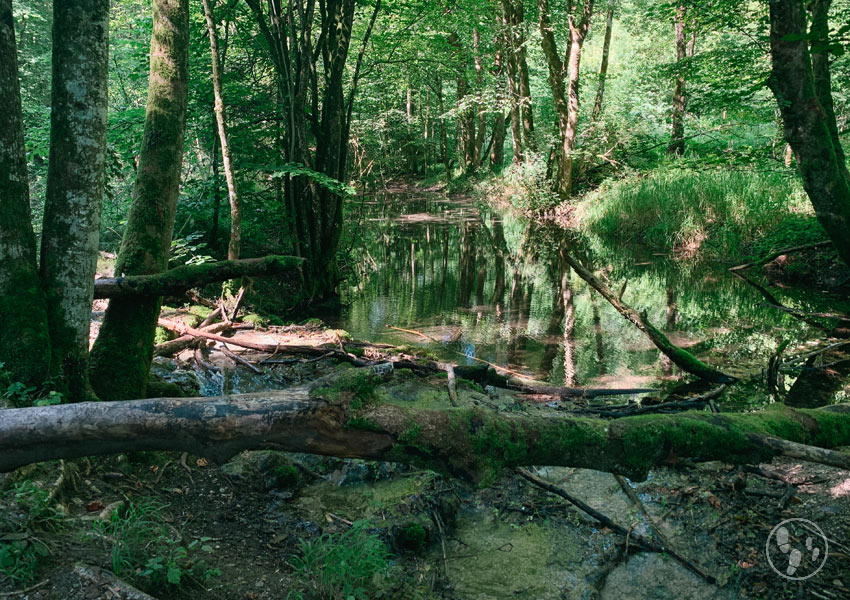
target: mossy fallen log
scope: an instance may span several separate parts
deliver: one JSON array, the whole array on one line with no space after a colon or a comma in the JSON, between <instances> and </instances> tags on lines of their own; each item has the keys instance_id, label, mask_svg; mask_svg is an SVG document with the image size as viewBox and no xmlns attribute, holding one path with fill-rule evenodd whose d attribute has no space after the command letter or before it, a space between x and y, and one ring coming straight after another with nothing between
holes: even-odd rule
<instances>
[{"instance_id":1,"label":"mossy fallen log","mask_svg":"<svg viewBox=\"0 0 850 600\"><path fill-rule=\"evenodd\" d=\"M445 408L392 398L371 369L348 369L338 376L320 380L308 386L265 393L184 399L156 399L78 404L5 410L0 413L0 471L8 471L33 462L141 450L186 451L221 463L245 449L271 449L414 464L480 482L491 482L506 468L530 465L553 465L597 469L643 480L652 467L685 459L697 461L720 460L736 463L761 463L783 454L850 468L850 454L825 450L850 444L850 405L844 404L810 411L778 407L758 413L736 414L688 413L626 417L615 421L566 415L501 413L469 402L452 408L446 395Z\"/></svg>"},{"instance_id":2,"label":"mossy fallen log","mask_svg":"<svg viewBox=\"0 0 850 600\"><path fill-rule=\"evenodd\" d=\"M298 273L305 260L297 257L272 255L259 258L220 261L193 265L186 265L163 272L149 275L103 278L95 280L94 298L114 298L119 297L180 295L192 288L241 277L280 275Z\"/></svg>"}]
</instances>

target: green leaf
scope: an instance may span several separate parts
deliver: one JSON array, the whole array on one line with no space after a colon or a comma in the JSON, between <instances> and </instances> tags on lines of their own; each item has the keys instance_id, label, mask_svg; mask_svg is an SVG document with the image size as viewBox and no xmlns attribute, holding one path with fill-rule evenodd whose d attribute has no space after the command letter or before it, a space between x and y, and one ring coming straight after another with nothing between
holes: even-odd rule
<instances>
[{"instance_id":1,"label":"green leaf","mask_svg":"<svg viewBox=\"0 0 850 600\"><path fill-rule=\"evenodd\" d=\"M174 567L168 569L167 575L167 579L168 583L175 585L180 585L182 572L180 568Z\"/></svg>"}]
</instances>

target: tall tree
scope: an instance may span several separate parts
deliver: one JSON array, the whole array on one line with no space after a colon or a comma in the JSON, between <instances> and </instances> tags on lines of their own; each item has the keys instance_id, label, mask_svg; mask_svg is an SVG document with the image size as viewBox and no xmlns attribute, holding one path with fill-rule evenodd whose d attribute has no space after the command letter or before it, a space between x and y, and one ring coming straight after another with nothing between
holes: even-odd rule
<instances>
[{"instance_id":1,"label":"tall tree","mask_svg":"<svg viewBox=\"0 0 850 600\"><path fill-rule=\"evenodd\" d=\"M79 401L94 397L88 382L88 354L91 307L99 237L101 205L105 186L106 134L108 85L108 56L109 0L56 0L54 4L50 154L41 253L40 271L48 309L48 320L51 337L53 370L62 378L71 401Z\"/></svg>"},{"instance_id":2,"label":"tall tree","mask_svg":"<svg viewBox=\"0 0 850 600\"><path fill-rule=\"evenodd\" d=\"M227 256L229 261L240 258L242 231L242 212L233 165L231 148L223 96L222 67L219 50L218 32L213 9L212 0L203 0L203 4L211 52L212 72L212 78L214 93L214 111L216 120L218 137L227 187L230 207L231 225L230 237ZM211 159L216 162L216 156Z\"/></svg>"},{"instance_id":3,"label":"tall tree","mask_svg":"<svg viewBox=\"0 0 850 600\"><path fill-rule=\"evenodd\" d=\"M189 21L188 0L153 0L153 29L151 40L149 83L144 132L130 211L115 270L126 275L146 275L164 271L168 263L182 164L187 101ZM161 297L117 298L110 301L100 333L92 350L92 384L101 400L113 400L144 397L153 351L153 340L161 303Z\"/></svg>"},{"instance_id":4,"label":"tall tree","mask_svg":"<svg viewBox=\"0 0 850 600\"><path fill-rule=\"evenodd\" d=\"M616 2L616 0L609 0L606 15L606 23L603 41L602 58L598 76L597 91L591 118L592 121L597 121L601 113L603 103L604 93L608 67L613 26L613 18Z\"/></svg>"},{"instance_id":5,"label":"tall tree","mask_svg":"<svg viewBox=\"0 0 850 600\"><path fill-rule=\"evenodd\" d=\"M593 0L585 0L578 21L573 14L568 14L569 43L565 61L561 60L557 48L548 0L538 0L539 16L539 23L542 45L549 72L548 78L558 119L560 142L557 150L558 166L555 182L555 190L564 201L571 195L573 186L573 156L577 135L579 104L579 85L581 56L584 42L589 29L593 8Z\"/></svg>"},{"instance_id":6,"label":"tall tree","mask_svg":"<svg viewBox=\"0 0 850 600\"><path fill-rule=\"evenodd\" d=\"M30 203L21 101L17 65L17 57L11 0L0 0L0 104L3 108L0 112L0 192L0 312L5 320L0 332L0 361L13 379L30 385L40 383L48 374L51 347L47 324L46 304L39 279L36 261L36 244L31 222Z\"/></svg>"},{"instance_id":7,"label":"tall tree","mask_svg":"<svg viewBox=\"0 0 850 600\"><path fill-rule=\"evenodd\" d=\"M797 159L804 187L814 208L819 221L826 231L844 262L850 266L850 237L847 233L850 222L850 175L843 160L843 149L839 140L834 116L823 106L831 102L827 58L813 60L809 50L809 35L806 28L807 22L804 4L796 0L770 0L770 43L772 71L767 83L777 99L783 119L785 139L791 146ZM829 25L825 20L829 4L828 0L821 0L815 4L814 34L822 39ZM815 67L819 73L820 83L816 83ZM828 46L819 50L825 53Z\"/></svg>"},{"instance_id":8,"label":"tall tree","mask_svg":"<svg viewBox=\"0 0 850 600\"><path fill-rule=\"evenodd\" d=\"M265 7L257 0L246 0L253 13L268 47L285 107L285 118L289 126L284 136L284 154L292 170L285 176L284 191L287 205L295 214L298 254L308 260L305 270L306 293L309 298L333 294L339 276L336 253L342 229L342 193L337 185L326 185L328 179L339 182L345 180L353 102L365 50L381 4L376 0L346 94L346 63L350 47L356 4L355 0L291 0L284 3L272 2Z\"/></svg>"},{"instance_id":9,"label":"tall tree","mask_svg":"<svg viewBox=\"0 0 850 600\"><path fill-rule=\"evenodd\" d=\"M679 6L674 17L674 28L676 48L676 58L677 72L674 86L672 106L671 129L671 139L667 149L667 154L680 156L684 154L685 145L684 122L687 106L687 98L685 88L685 75L684 70L687 59L692 58L695 50L696 28L692 26L689 37L686 30L686 6Z\"/></svg>"},{"instance_id":10,"label":"tall tree","mask_svg":"<svg viewBox=\"0 0 850 600\"><path fill-rule=\"evenodd\" d=\"M514 163L519 163L523 161L522 110L523 105L519 82L518 51L516 47L515 34L513 26L513 3L509 0L501 0L502 12L502 25L503 29L502 40L506 58L506 74L508 85L510 117Z\"/></svg>"}]
</instances>

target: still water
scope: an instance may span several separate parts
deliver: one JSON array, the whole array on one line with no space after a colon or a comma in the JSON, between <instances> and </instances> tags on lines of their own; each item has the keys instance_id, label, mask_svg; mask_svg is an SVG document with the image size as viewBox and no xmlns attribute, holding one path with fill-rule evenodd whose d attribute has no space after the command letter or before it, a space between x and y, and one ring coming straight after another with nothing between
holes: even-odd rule
<instances>
[{"instance_id":1,"label":"still water","mask_svg":"<svg viewBox=\"0 0 850 600\"><path fill-rule=\"evenodd\" d=\"M568 252L608 280L610 288L622 293L623 301L648 315L674 342L728 372L738 374L767 365L768 357L784 339L798 345L822 333L793 317L771 308L758 290L730 274L727 265L674 260L665 256L638 256L634 249L605 246L595 239L581 239L554 224L540 224L478 204L473 200L432 193L400 191L364 197L352 204L346 225L353 233L349 282L342 286L342 308L324 320L359 339L424 347L440 358L462 364L481 364L485 361L552 384L597 387L656 386L682 377L642 334L564 264L561 253ZM813 311L828 308L835 301L814 291L770 288L786 305Z\"/></svg>"}]
</instances>

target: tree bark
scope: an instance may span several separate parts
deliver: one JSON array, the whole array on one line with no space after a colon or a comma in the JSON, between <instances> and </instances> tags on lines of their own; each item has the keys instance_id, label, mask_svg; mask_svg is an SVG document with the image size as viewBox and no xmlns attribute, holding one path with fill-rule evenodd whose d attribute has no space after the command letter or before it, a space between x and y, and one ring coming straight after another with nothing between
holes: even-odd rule
<instances>
[{"instance_id":1,"label":"tree bark","mask_svg":"<svg viewBox=\"0 0 850 600\"><path fill-rule=\"evenodd\" d=\"M819 96L824 96L824 80L821 76L820 94L816 91L815 77L806 34L806 17L803 4L794 0L773 0L769 3L770 13L770 39L772 71L767 83L777 100L783 118L785 139L791 146L796 156L804 187L814 208L819 221L826 231L844 262L850 266L850 237L847 233L850 222L850 176L845 165L838 160L844 154L840 143L832 136L833 122L822 105Z\"/></svg>"},{"instance_id":2,"label":"tree bark","mask_svg":"<svg viewBox=\"0 0 850 600\"><path fill-rule=\"evenodd\" d=\"M94 298L134 298L171 296L179 296L190 289L217 282L243 277L281 275L295 275L299 273L304 260L296 257L272 255L260 258L220 261L195 265L186 265L156 274L96 279L94 285Z\"/></svg>"},{"instance_id":3,"label":"tree bark","mask_svg":"<svg viewBox=\"0 0 850 600\"><path fill-rule=\"evenodd\" d=\"M513 0L512 21L512 28L515 38L515 43L520 99L520 109L522 121L524 144L530 151L535 152L537 148L534 132L533 107L531 94L525 35L524 11L523 0Z\"/></svg>"},{"instance_id":4,"label":"tree bark","mask_svg":"<svg viewBox=\"0 0 850 600\"><path fill-rule=\"evenodd\" d=\"M213 0L202 0L209 38L211 52L212 70L212 78L214 93L214 110L216 118L218 135L229 198L231 222L230 237L227 256L228 260L236 260L240 257L242 229L242 211L234 171L223 97L222 69L219 53L218 33L212 5Z\"/></svg>"},{"instance_id":5,"label":"tree bark","mask_svg":"<svg viewBox=\"0 0 850 600\"><path fill-rule=\"evenodd\" d=\"M578 91L580 75L580 65L582 49L590 24L594 0L585 0L580 21L576 22L573 14L568 17L569 33L569 48L566 64L559 57L550 16L548 0L538 0L540 28L542 47L549 71L548 81L552 91L560 136L560 142L557 153L558 167L555 185L555 189L561 199L566 200L572 194L573 182L573 155L577 134L579 102ZM567 77L565 81L565 68Z\"/></svg>"},{"instance_id":6,"label":"tree bark","mask_svg":"<svg viewBox=\"0 0 850 600\"><path fill-rule=\"evenodd\" d=\"M687 98L685 90L685 75L683 71L683 64L686 59L693 57L695 46L695 39L696 33L695 29L691 31L690 41L686 35L686 9L683 5L677 9L674 19L674 28L678 71L674 86L671 123L671 140L667 150L667 154L679 156L684 155L685 143L684 121L687 105Z\"/></svg>"},{"instance_id":7,"label":"tree bark","mask_svg":"<svg viewBox=\"0 0 850 600\"><path fill-rule=\"evenodd\" d=\"M606 16L606 24L603 43L602 56L598 77L597 91L591 118L593 122L597 122L602 110L605 86L610 52L610 48L613 26L613 18L615 7L615 0L609 0Z\"/></svg>"},{"instance_id":8,"label":"tree bark","mask_svg":"<svg viewBox=\"0 0 850 600\"><path fill-rule=\"evenodd\" d=\"M135 400L4 410L0 422L0 471L9 471L34 462L140 450L188 451L220 463L247 449L269 449L409 463L487 484L501 475L503 468L531 465L556 465L607 471L643 481L652 467L688 458L699 461L716 460L745 463L769 461L774 456L786 454L846 467L850 454L824 450L850 444L850 405L834 405L826 409L798 410L782 407L759 414L711 414L700 412L626 417L612 421L590 418L512 415L466 404L453 408L437 409L375 401L378 376L366 369L352 369L337 377L316 381L312 385L281 391L207 398Z\"/></svg>"},{"instance_id":9,"label":"tree bark","mask_svg":"<svg viewBox=\"0 0 850 600\"><path fill-rule=\"evenodd\" d=\"M17 65L17 57L11 0L0 0L0 107L0 182L3 188L0 194L0 312L4 319L4 326L0 330L0 361L13 380L37 386L48 376L50 361L50 342L45 301L36 265L36 243L32 227L22 111Z\"/></svg>"},{"instance_id":10,"label":"tree bark","mask_svg":"<svg viewBox=\"0 0 850 600\"><path fill-rule=\"evenodd\" d=\"M168 263L181 171L187 101L187 70L189 29L188 0L153 0L153 26L148 96L144 131L138 171L128 221L116 264L116 273L133 276L160 273L166 269ZM154 335L161 302L159 297L139 298L115 298L109 304L100 333L92 350L92 385L102 400L119 400L142 397L145 392L153 350Z\"/></svg>"},{"instance_id":11,"label":"tree bark","mask_svg":"<svg viewBox=\"0 0 850 600\"><path fill-rule=\"evenodd\" d=\"M502 42L506 59L506 74L508 85L510 115L513 155L513 162L519 165L523 160L522 122L521 113L522 100L518 78L518 50L515 45L515 32L513 26L513 6L511 0L501 0L502 14L502 25L503 29Z\"/></svg>"},{"instance_id":12,"label":"tree bark","mask_svg":"<svg viewBox=\"0 0 850 600\"><path fill-rule=\"evenodd\" d=\"M87 376L90 317L99 235L102 198L105 190L109 5L107 0L58 0L54 3L50 153L41 252L40 274L46 298L52 350L52 369L63 381L70 402L94 397Z\"/></svg>"}]
</instances>

